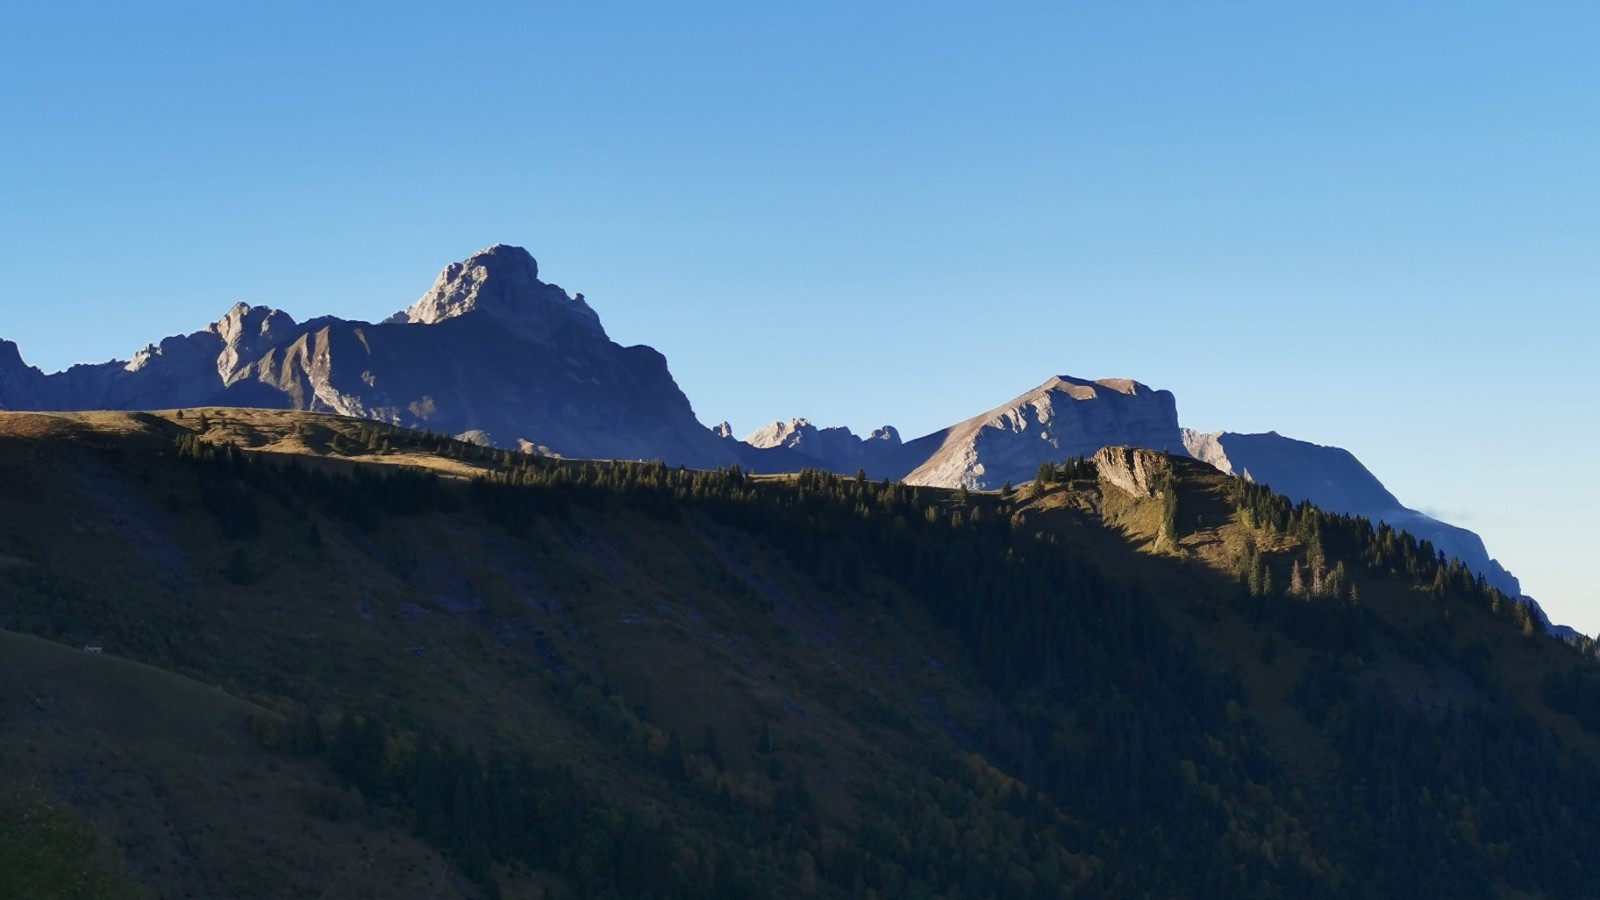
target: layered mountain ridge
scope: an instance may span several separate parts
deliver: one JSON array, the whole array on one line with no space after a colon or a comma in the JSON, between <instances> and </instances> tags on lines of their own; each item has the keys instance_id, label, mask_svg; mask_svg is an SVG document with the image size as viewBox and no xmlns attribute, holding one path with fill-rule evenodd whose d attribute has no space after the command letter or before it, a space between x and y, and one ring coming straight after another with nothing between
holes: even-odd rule
<instances>
[{"instance_id":1,"label":"layered mountain ridge","mask_svg":"<svg viewBox=\"0 0 1600 900\"><path fill-rule=\"evenodd\" d=\"M651 459L705 469L737 462L754 472L777 473L813 468L935 487L993 490L1031 480L1043 462L1091 456L1105 446L1130 446L1195 457L1225 472L1267 484L1295 500L1401 527L1464 563L1507 594L1520 595L1520 584L1487 551L1477 535L1404 506L1349 452L1270 434L1202 433L1181 427L1174 395L1130 379L1087 380L1061 374L992 410L908 441L887 424L863 438L842 427L820 427L803 418L776 421L737 441L726 422L710 430L701 425L661 354L647 346L622 347L611 340L584 296L540 280L537 260L524 249L500 243L444 268L431 288L411 305L377 324L325 316L299 323L282 310L239 303L202 330L150 344L127 360L77 366L49 375L25 364L15 343L0 340L0 410L165 409L216 405L329 412L468 437L475 442L572 458Z\"/></svg>"},{"instance_id":2,"label":"layered mountain ridge","mask_svg":"<svg viewBox=\"0 0 1600 900\"><path fill-rule=\"evenodd\" d=\"M983 414L866 458L857 452L835 455L849 429L816 427L804 418L768 425L745 440L755 446L780 445L818 460L818 466L837 473L852 473L860 464L869 476L934 487L992 490L1032 479L1041 463L1077 456L1090 457L1107 445L1136 447L1196 458L1227 474L1258 482L1296 501L1308 501L1329 512L1359 516L1410 532L1449 558L1456 558L1508 596L1522 596L1520 582L1489 554L1479 535L1405 506L1349 451L1302 441L1276 434L1203 433L1180 426L1174 395L1127 379L1084 380L1058 375L1037 388Z\"/></svg>"}]
</instances>

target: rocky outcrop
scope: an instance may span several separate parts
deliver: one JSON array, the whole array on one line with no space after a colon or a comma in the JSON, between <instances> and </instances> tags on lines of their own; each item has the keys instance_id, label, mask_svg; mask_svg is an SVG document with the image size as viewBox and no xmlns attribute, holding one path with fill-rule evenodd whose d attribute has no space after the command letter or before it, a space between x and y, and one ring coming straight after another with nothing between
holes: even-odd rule
<instances>
[{"instance_id":1,"label":"rocky outcrop","mask_svg":"<svg viewBox=\"0 0 1600 900\"><path fill-rule=\"evenodd\" d=\"M378 325L326 317L298 323L282 311L239 304L206 329L145 347L130 360L75 367L48 377L23 364L13 345L0 345L0 407L16 409L141 409L223 405L327 411L453 434L469 433L507 447L536 446L567 457L653 459L705 468L734 462L738 454L696 420L691 406L670 375L664 357L647 346L623 347L609 340L596 315L582 298L539 280L537 262L522 248L498 245L447 267L423 298Z\"/></svg>"},{"instance_id":2,"label":"rocky outcrop","mask_svg":"<svg viewBox=\"0 0 1600 900\"><path fill-rule=\"evenodd\" d=\"M1105 447L1095 453L1092 460L1099 477L1136 498L1157 499L1169 488L1172 476L1172 465L1169 455L1144 449L1125 447Z\"/></svg>"},{"instance_id":3,"label":"rocky outcrop","mask_svg":"<svg viewBox=\"0 0 1600 900\"><path fill-rule=\"evenodd\" d=\"M1174 395L1127 379L1088 381L1059 375L1035 389L987 413L905 444L895 459L905 471L882 473L914 484L989 490L1033 479L1041 462L1079 456L1090 457L1106 446L1134 446L1186 455L1177 418Z\"/></svg>"},{"instance_id":4,"label":"rocky outcrop","mask_svg":"<svg viewBox=\"0 0 1600 900\"><path fill-rule=\"evenodd\" d=\"M1261 434L1201 433L1186 429L1182 437L1190 454L1222 471L1261 483L1297 502L1307 500L1325 511L1366 517L1375 524L1382 521L1430 542L1447 556L1457 558L1508 596L1521 596L1520 583L1498 561L1490 557L1480 537L1469 530L1445 523L1405 506L1347 450L1292 439L1273 432Z\"/></svg>"}]
</instances>

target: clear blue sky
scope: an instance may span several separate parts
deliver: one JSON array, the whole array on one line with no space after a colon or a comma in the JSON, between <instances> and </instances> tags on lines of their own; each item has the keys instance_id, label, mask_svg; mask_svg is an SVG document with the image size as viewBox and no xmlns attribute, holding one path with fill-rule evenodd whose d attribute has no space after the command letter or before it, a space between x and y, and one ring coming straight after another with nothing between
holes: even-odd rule
<instances>
[{"instance_id":1,"label":"clear blue sky","mask_svg":"<svg viewBox=\"0 0 1600 900\"><path fill-rule=\"evenodd\" d=\"M780 416L919 434L990 408L1057 374L1130 377L1176 392L1184 424L1202 429L1269 430L1351 449L1404 501L1476 530L1557 620L1600 632L1600 593L1591 570L1600 540L1594 449L1600 442L1600 3L1286 3L1217 3L887 4L697 4L669 14L658 4L9 4L0 18L0 330L42 369L127 356L148 341L200 328L241 298L295 314L380 318L420 296L442 266L496 241L528 246L549 279L587 295L615 339L660 348L705 423L729 419L740 434Z\"/></svg>"}]
</instances>

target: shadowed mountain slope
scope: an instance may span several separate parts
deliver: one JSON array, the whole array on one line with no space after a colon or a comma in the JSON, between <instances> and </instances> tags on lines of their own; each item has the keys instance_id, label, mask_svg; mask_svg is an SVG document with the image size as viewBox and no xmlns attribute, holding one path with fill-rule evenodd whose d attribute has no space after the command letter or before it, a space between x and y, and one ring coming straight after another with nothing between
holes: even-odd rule
<instances>
[{"instance_id":1,"label":"shadowed mountain slope","mask_svg":"<svg viewBox=\"0 0 1600 900\"><path fill-rule=\"evenodd\" d=\"M125 875L161 896L222 897L329 889L344 896L669 897L1111 897L1588 896L1587 853L1600 838L1600 676L1591 651L1542 637L1529 609L1429 554L1410 535L1302 506L1187 457L1123 447L1057 467L1012 493L919 487L821 474L753 478L739 472L539 459L354 419L306 412L207 408L158 413L0 414L0 627L57 642L36 653L2 635L0 793L34 783L126 856Z\"/></svg>"}]
</instances>

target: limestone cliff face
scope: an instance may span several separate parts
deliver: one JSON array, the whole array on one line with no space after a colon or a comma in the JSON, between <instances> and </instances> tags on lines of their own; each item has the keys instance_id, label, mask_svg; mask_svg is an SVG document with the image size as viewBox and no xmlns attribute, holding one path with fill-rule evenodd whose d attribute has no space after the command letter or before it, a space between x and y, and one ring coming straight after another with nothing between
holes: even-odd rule
<instances>
[{"instance_id":1,"label":"limestone cliff face","mask_svg":"<svg viewBox=\"0 0 1600 900\"><path fill-rule=\"evenodd\" d=\"M224 405L328 411L453 434L467 433L505 447L534 446L567 457L650 459L707 468L735 461L737 454L697 421L691 406L670 375L665 358L648 346L622 347L609 340L596 314L583 300L538 279L537 262L522 248L498 245L445 268L432 288L410 307L377 325L328 317L297 323L282 311L239 304L206 329L145 347L130 360L75 367L48 377L22 363L14 344L0 344L0 409L140 409Z\"/></svg>"},{"instance_id":2,"label":"limestone cliff face","mask_svg":"<svg viewBox=\"0 0 1600 900\"><path fill-rule=\"evenodd\" d=\"M1140 498L1159 498L1171 478L1172 468L1170 460L1161 453L1137 448L1123 447L1105 447L1096 452L1092 459L1099 477L1119 488L1132 496Z\"/></svg>"},{"instance_id":3,"label":"limestone cliff face","mask_svg":"<svg viewBox=\"0 0 1600 900\"><path fill-rule=\"evenodd\" d=\"M1480 537L1469 530L1446 523L1404 506L1355 456L1345 450L1292 439L1273 432L1263 434L1203 433L1185 429L1183 437L1190 454L1226 473L1246 477L1296 501L1308 501L1327 511L1366 517L1375 524L1382 521L1430 542L1448 556L1458 558L1473 571L1482 574L1491 584L1512 597L1521 596L1520 582L1489 555Z\"/></svg>"},{"instance_id":4,"label":"limestone cliff face","mask_svg":"<svg viewBox=\"0 0 1600 900\"><path fill-rule=\"evenodd\" d=\"M905 472L883 472L914 484L989 490L1033 479L1041 462L1060 461L1073 456L1090 457L1106 446L1133 446L1185 455L1173 394L1124 379L1089 381L1061 375L989 412L908 443L897 457Z\"/></svg>"}]
</instances>

